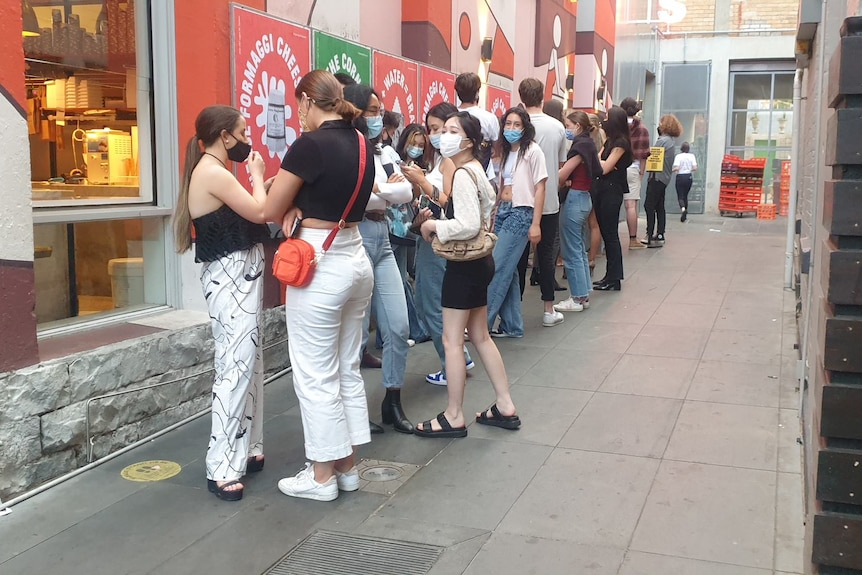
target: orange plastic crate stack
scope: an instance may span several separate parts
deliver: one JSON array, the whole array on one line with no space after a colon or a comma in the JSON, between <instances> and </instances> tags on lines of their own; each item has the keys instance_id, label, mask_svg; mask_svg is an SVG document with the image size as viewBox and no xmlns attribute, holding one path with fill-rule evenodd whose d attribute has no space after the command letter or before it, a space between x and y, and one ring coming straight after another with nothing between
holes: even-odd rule
<instances>
[{"instance_id":1,"label":"orange plastic crate stack","mask_svg":"<svg viewBox=\"0 0 862 575\"><path fill-rule=\"evenodd\" d=\"M759 204L757 208L757 219L762 220L772 220L776 219L776 204Z\"/></svg>"},{"instance_id":2,"label":"orange plastic crate stack","mask_svg":"<svg viewBox=\"0 0 862 575\"><path fill-rule=\"evenodd\" d=\"M735 213L739 216L746 212L757 213L761 201L763 185L763 176L766 160L765 158L757 158L746 160L730 155L726 155L723 160L719 204L719 211L723 214L727 212Z\"/></svg>"},{"instance_id":3,"label":"orange plastic crate stack","mask_svg":"<svg viewBox=\"0 0 862 575\"><path fill-rule=\"evenodd\" d=\"M790 188L791 160L782 161L780 184L780 192L778 213L782 216L787 216L788 214Z\"/></svg>"}]
</instances>

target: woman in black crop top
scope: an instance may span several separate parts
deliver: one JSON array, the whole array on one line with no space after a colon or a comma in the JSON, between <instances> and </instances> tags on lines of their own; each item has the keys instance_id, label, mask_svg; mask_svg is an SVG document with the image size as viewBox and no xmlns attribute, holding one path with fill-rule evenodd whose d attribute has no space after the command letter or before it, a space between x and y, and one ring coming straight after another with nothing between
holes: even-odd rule
<instances>
[{"instance_id":1,"label":"woman in black crop top","mask_svg":"<svg viewBox=\"0 0 862 575\"><path fill-rule=\"evenodd\" d=\"M372 294L373 276L357 227L372 191L374 180L374 162L371 145L367 143L365 172L359 175L359 134L350 124L359 111L343 98L342 87L330 72L315 69L301 79L294 93L304 133L289 149L267 199L265 212L268 220L282 222L284 231L291 233L297 219L302 218L295 235L311 244L319 254L326 237L339 220L361 176L358 199L330 248L317 265L310 284L302 288L287 286L285 307L294 384L302 415L306 453L309 463L294 477L283 478L277 486L285 495L324 501L335 500L340 490L353 491L359 488L359 477L355 467L355 447L370 442L368 410L363 379L359 367L363 320Z\"/></svg>"},{"instance_id":2,"label":"woman in black crop top","mask_svg":"<svg viewBox=\"0 0 862 575\"><path fill-rule=\"evenodd\" d=\"M215 352L215 380L213 386L212 429L206 460L208 487L219 499L234 501L242 498L243 486L239 481L247 471L260 471L264 463L262 447L263 387L260 323L263 284L264 256L260 242L267 236L264 214L265 199L264 162L258 152L253 152L245 134L246 122L237 109L227 106L210 106L200 113L195 124L196 131L188 146L181 190L174 219L176 242L180 253L188 251L192 243L191 228L195 230L195 261L202 262L201 281L211 320ZM227 167L227 161L242 162L247 160L252 178L252 195L247 192Z\"/></svg>"},{"instance_id":3,"label":"woman in black crop top","mask_svg":"<svg viewBox=\"0 0 862 575\"><path fill-rule=\"evenodd\" d=\"M602 175L597 183L599 188L596 194L596 213L603 240L606 246L607 264L606 273L602 280L594 283L594 289L602 291L620 291L623 277L623 267L622 252L618 230L618 217L624 194L628 191L627 178L627 168L632 164L632 153L626 112L618 106L613 106L608 112L608 116L603 125L607 138L602 150L601 157Z\"/></svg>"}]
</instances>

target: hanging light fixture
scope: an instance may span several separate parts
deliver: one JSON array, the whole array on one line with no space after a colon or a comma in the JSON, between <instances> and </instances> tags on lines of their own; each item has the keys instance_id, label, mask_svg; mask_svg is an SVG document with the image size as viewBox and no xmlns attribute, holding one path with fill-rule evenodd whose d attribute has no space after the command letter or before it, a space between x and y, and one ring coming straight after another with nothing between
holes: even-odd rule
<instances>
[{"instance_id":1,"label":"hanging light fixture","mask_svg":"<svg viewBox=\"0 0 862 575\"><path fill-rule=\"evenodd\" d=\"M23 25L22 36L27 37L33 37L41 35L37 17L35 13L34 9L28 0L22 0L22 9Z\"/></svg>"}]
</instances>

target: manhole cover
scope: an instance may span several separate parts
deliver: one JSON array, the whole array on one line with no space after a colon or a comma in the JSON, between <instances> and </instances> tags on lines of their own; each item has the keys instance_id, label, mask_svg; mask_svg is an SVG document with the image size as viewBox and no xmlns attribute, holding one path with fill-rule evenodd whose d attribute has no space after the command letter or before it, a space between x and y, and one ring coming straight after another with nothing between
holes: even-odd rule
<instances>
[{"instance_id":1,"label":"manhole cover","mask_svg":"<svg viewBox=\"0 0 862 575\"><path fill-rule=\"evenodd\" d=\"M361 460L357 467L360 477L360 490L383 495L391 495L405 483L419 470L420 466L409 464L377 460Z\"/></svg>"},{"instance_id":2,"label":"manhole cover","mask_svg":"<svg viewBox=\"0 0 862 575\"><path fill-rule=\"evenodd\" d=\"M399 479L402 474L400 470L396 468L388 466L377 466L364 469L360 474L360 478L373 482L380 482L391 481Z\"/></svg>"},{"instance_id":3,"label":"manhole cover","mask_svg":"<svg viewBox=\"0 0 862 575\"><path fill-rule=\"evenodd\" d=\"M181 469L180 465L174 462L161 460L150 460L127 466L121 472L121 476L125 479L137 482L152 482L164 480L175 476L180 473Z\"/></svg>"},{"instance_id":4,"label":"manhole cover","mask_svg":"<svg viewBox=\"0 0 862 575\"><path fill-rule=\"evenodd\" d=\"M266 571L264 575L377 575L386 574L409 575L426 575L442 553L443 547L409 542L322 531L318 531L312 534Z\"/></svg>"}]
</instances>

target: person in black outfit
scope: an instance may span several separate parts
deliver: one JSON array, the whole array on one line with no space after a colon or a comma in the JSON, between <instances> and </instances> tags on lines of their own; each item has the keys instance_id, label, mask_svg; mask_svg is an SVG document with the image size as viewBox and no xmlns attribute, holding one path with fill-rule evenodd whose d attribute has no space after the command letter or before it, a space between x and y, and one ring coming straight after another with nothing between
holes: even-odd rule
<instances>
[{"instance_id":1,"label":"person in black outfit","mask_svg":"<svg viewBox=\"0 0 862 575\"><path fill-rule=\"evenodd\" d=\"M607 139L601 153L601 162L603 173L596 183L598 190L596 194L596 212L607 255L607 267L605 276L594 284L594 289L602 291L620 291L623 277L623 266L621 246L618 229L619 225L618 218L624 195L628 191L627 175L626 171L632 162L632 153L626 112L618 106L613 106L608 112L608 118L602 123Z\"/></svg>"}]
</instances>

